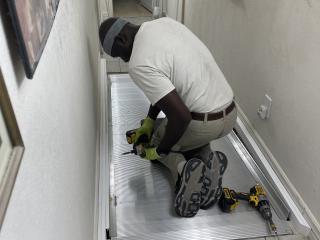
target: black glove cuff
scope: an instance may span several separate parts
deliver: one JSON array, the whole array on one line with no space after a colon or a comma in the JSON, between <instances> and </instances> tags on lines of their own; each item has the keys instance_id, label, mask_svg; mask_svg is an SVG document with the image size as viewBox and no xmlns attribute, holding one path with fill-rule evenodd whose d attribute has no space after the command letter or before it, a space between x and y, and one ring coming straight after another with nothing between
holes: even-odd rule
<instances>
[{"instance_id":1,"label":"black glove cuff","mask_svg":"<svg viewBox=\"0 0 320 240\"><path fill-rule=\"evenodd\" d=\"M170 151L164 151L158 148L156 150L159 156L164 155L168 155Z\"/></svg>"}]
</instances>

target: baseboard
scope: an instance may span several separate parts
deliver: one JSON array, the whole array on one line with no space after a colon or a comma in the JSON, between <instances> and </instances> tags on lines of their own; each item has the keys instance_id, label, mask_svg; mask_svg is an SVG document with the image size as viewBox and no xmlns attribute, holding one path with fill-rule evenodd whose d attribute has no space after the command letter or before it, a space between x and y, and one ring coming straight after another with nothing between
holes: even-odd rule
<instances>
[{"instance_id":1,"label":"baseboard","mask_svg":"<svg viewBox=\"0 0 320 240\"><path fill-rule=\"evenodd\" d=\"M96 168L95 205L95 217L94 222L95 226L93 240L107 240L106 231L109 227L109 200L108 195L109 191L108 160L108 144L107 127L108 125L107 106L106 106L108 97L107 86L107 79L106 60L101 56L99 64L98 95L97 108L98 129L97 130ZM113 4L112 0L98 0L99 24L109 17L113 16ZM103 56L103 50L100 45L100 55Z\"/></svg>"},{"instance_id":2,"label":"baseboard","mask_svg":"<svg viewBox=\"0 0 320 240\"><path fill-rule=\"evenodd\" d=\"M239 128L244 128L253 140L257 145L254 147L258 147L261 152L259 153L264 155L263 157L270 165L269 171L273 171L278 179L278 185L283 185L283 189L280 186L279 193L283 194L285 201L287 201L289 206L294 214L298 215L296 221L304 226L301 230L297 227L297 232L303 235L307 235L312 239L320 239L320 225L319 223L305 202L284 171L270 150L266 145L261 137L250 122L244 113L242 109L238 106L239 113L239 117L236 129L243 131ZM243 141L247 142L246 147L248 147L250 152L251 146L247 146L248 144L250 145L249 141ZM310 231L307 231L307 226L308 224L310 228Z\"/></svg>"},{"instance_id":3,"label":"baseboard","mask_svg":"<svg viewBox=\"0 0 320 240\"><path fill-rule=\"evenodd\" d=\"M108 119L106 110L107 108L107 81L106 60L101 58L100 61L100 70L99 74L98 91L98 117L97 148L96 171L96 190L95 223L95 227L94 240L106 240L106 231L109 227L109 213L108 192L109 185L108 166L108 140L107 131Z\"/></svg>"}]
</instances>

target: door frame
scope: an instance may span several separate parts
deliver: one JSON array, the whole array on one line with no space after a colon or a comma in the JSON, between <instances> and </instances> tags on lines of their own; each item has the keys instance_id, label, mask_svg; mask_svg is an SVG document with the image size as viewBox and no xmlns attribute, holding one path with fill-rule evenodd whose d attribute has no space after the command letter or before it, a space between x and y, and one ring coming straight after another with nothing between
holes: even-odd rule
<instances>
[{"instance_id":1,"label":"door frame","mask_svg":"<svg viewBox=\"0 0 320 240\"><path fill-rule=\"evenodd\" d=\"M8 158L6 160L6 169L3 175L0 180L0 231L4 219L7 208L11 195L19 168L23 155L25 147L20 133L16 119L5 83L4 78L0 68L0 106L9 137L11 142L12 148Z\"/></svg>"}]
</instances>

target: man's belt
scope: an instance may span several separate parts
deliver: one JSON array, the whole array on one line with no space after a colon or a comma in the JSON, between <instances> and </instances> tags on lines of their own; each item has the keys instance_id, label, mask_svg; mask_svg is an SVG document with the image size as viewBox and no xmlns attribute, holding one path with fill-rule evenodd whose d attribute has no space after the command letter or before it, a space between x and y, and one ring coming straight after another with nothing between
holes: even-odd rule
<instances>
[{"instance_id":1,"label":"man's belt","mask_svg":"<svg viewBox=\"0 0 320 240\"><path fill-rule=\"evenodd\" d=\"M211 121L220 119L224 117L224 113L226 117L235 107L236 106L234 100L226 109L218 112L210 113L201 113L191 112L191 115L193 120L204 121Z\"/></svg>"}]
</instances>

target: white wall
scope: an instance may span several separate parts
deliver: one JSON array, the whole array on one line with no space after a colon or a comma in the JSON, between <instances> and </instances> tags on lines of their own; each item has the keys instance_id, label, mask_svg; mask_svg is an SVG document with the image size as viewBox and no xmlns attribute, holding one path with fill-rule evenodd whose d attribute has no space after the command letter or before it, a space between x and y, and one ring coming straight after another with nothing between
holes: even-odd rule
<instances>
[{"instance_id":1,"label":"white wall","mask_svg":"<svg viewBox=\"0 0 320 240\"><path fill-rule=\"evenodd\" d=\"M320 1L316 0L203 0L199 1L187 0L186 23L209 47L233 88L238 101L253 125L272 152L289 178L319 221L320 217L320 207L319 203L320 195L320 146L319 142L320 130L320 66ZM256 112L259 105L262 101L265 93L269 94L273 100L272 118L268 121L258 119Z\"/></svg>"},{"instance_id":2,"label":"white wall","mask_svg":"<svg viewBox=\"0 0 320 240\"><path fill-rule=\"evenodd\" d=\"M92 239L93 231L95 182L96 120L96 82L98 75L98 21L96 1L78 0L61 0L55 22L46 47L33 80L26 80L15 42L15 37L7 15L5 5L1 3L0 32L0 65L10 95L26 149L25 153L0 235L0 240L69 240L73 239L82 240Z\"/></svg>"}]
</instances>

